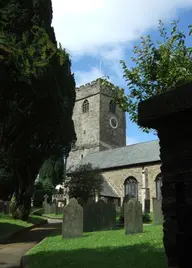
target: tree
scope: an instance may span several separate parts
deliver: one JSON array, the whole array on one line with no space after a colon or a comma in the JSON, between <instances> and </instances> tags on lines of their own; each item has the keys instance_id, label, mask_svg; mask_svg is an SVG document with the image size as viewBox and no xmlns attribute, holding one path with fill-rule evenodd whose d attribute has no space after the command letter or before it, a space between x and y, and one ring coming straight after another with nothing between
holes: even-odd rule
<instances>
[{"instance_id":1,"label":"tree","mask_svg":"<svg viewBox=\"0 0 192 268\"><path fill-rule=\"evenodd\" d=\"M158 29L160 34L160 40L154 43L150 35L141 37L141 42L138 46L134 46L134 52L135 56L131 58L135 66L131 68L127 68L125 61L121 61L125 80L129 89L129 93L125 97L124 90L114 86L106 79L103 79L103 85L111 87L114 94L114 98L116 102L123 110L128 112L131 120L137 124L138 118L138 103L155 95L161 94L166 91L177 87L187 82L192 81L192 47L187 46L185 33L179 29L179 21L175 21L172 23L172 29L170 35L160 20ZM190 37L192 34L192 25L188 25ZM148 133L149 129L142 129Z\"/></svg>"},{"instance_id":2,"label":"tree","mask_svg":"<svg viewBox=\"0 0 192 268\"><path fill-rule=\"evenodd\" d=\"M52 13L51 1L33 0L34 1L9 0L8 7L4 14L0 19L0 43L0 80L1 84L0 95L0 149L6 161L7 166L12 170L16 186L14 196L13 216L27 221L30 211L31 199L33 192L34 182L40 168L45 160L54 155L61 155L66 147L70 149L70 145L76 138L72 116L75 99L75 83L73 75L71 72L71 64L68 53L60 46L58 49L53 27L51 27Z\"/></svg>"},{"instance_id":3,"label":"tree","mask_svg":"<svg viewBox=\"0 0 192 268\"><path fill-rule=\"evenodd\" d=\"M59 156L56 155L52 156L44 162L39 172L39 176L42 181L46 179L44 178L49 178L51 181L54 187L59 184L60 184L63 182L64 168L63 156L61 155Z\"/></svg>"},{"instance_id":4,"label":"tree","mask_svg":"<svg viewBox=\"0 0 192 268\"><path fill-rule=\"evenodd\" d=\"M4 158L3 160L3 155L1 155L0 170L0 200L4 200L5 201L10 200L11 197L14 192L15 187L15 183L13 175L13 171L6 165L6 162Z\"/></svg>"},{"instance_id":5,"label":"tree","mask_svg":"<svg viewBox=\"0 0 192 268\"><path fill-rule=\"evenodd\" d=\"M70 178L66 185L69 189L69 197L71 198L73 197L77 199L81 199L85 203L87 202L89 197L91 196L95 196L95 194L100 194L101 191L103 186L103 177L98 169L93 169L92 164L88 163L89 164L81 165L71 174L70 173Z\"/></svg>"}]
</instances>

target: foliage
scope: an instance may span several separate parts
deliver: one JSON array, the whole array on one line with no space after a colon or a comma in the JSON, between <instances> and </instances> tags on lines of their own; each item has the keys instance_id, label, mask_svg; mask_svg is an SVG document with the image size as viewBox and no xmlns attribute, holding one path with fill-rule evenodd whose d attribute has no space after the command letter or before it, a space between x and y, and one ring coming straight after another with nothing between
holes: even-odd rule
<instances>
[{"instance_id":1,"label":"foliage","mask_svg":"<svg viewBox=\"0 0 192 268\"><path fill-rule=\"evenodd\" d=\"M128 95L126 97L123 90L110 84L108 80L104 78L103 81L103 85L111 87L114 94L115 101L123 110L128 112L132 121L137 123L138 119L138 103L151 97L167 91L167 90L175 88L185 83L192 81L192 46L187 46L186 41L187 36L183 31L179 29L179 21L171 22L172 28L170 35L160 20L158 29L160 34L160 39L154 43L150 35L141 37L141 41L139 45L135 46L133 51L135 55L132 59L135 67L129 68L127 67L125 61L121 61L125 78L129 91ZM192 34L192 25L189 25L189 38ZM142 129L148 133L149 129Z\"/></svg>"},{"instance_id":2,"label":"foliage","mask_svg":"<svg viewBox=\"0 0 192 268\"><path fill-rule=\"evenodd\" d=\"M13 216L27 219L30 210L31 198L33 192L34 182L40 168L45 160L54 155L61 155L66 148L70 148L70 144L76 139L72 117L73 109L75 101L75 83L73 75L71 72L71 63L68 53L60 47L58 49L55 37L54 30L51 26L52 12L51 0L40 0L24 1L8 0L8 7L4 13L0 13L0 80L1 84L0 93L0 148L3 155L6 160L6 165L12 170L14 179L17 186L14 193L15 199L15 212Z\"/></svg>"},{"instance_id":3,"label":"foliage","mask_svg":"<svg viewBox=\"0 0 192 268\"><path fill-rule=\"evenodd\" d=\"M13 172L6 164L6 162L4 158L3 160L3 155L1 155L0 170L0 199L6 201L10 200L15 188L15 182L13 176Z\"/></svg>"},{"instance_id":4,"label":"foliage","mask_svg":"<svg viewBox=\"0 0 192 268\"><path fill-rule=\"evenodd\" d=\"M143 221L144 223L148 223L152 222L152 221L150 213L143 213Z\"/></svg>"},{"instance_id":5,"label":"foliage","mask_svg":"<svg viewBox=\"0 0 192 268\"><path fill-rule=\"evenodd\" d=\"M49 196L48 200L49 202L52 198L52 196L54 189L54 187L50 179L48 178L44 179L46 180L41 181L41 180L36 183L34 187L33 200L33 205L36 207L41 207L43 203L44 199L44 196L47 195Z\"/></svg>"},{"instance_id":6,"label":"foliage","mask_svg":"<svg viewBox=\"0 0 192 268\"><path fill-rule=\"evenodd\" d=\"M49 178L54 186L55 186L62 183L63 179L64 166L63 157L62 155L58 157L57 155L53 155L55 156L51 156L49 159L45 160L45 161L40 170L39 173L40 180L44 180L47 178Z\"/></svg>"},{"instance_id":7,"label":"foliage","mask_svg":"<svg viewBox=\"0 0 192 268\"><path fill-rule=\"evenodd\" d=\"M95 169L91 166L93 165L89 163L84 165L80 165L71 175L70 173L70 178L68 182L66 182L66 186L69 187L69 195L71 199L73 197L80 200L81 199L86 203L89 197L98 194L102 191L103 183L103 177L98 169Z\"/></svg>"}]
</instances>

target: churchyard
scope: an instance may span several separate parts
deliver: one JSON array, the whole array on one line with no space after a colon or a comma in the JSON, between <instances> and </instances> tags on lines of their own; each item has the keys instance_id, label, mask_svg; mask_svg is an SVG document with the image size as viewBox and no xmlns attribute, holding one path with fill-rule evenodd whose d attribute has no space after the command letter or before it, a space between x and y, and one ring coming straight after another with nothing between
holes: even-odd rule
<instances>
[{"instance_id":1,"label":"churchyard","mask_svg":"<svg viewBox=\"0 0 192 268\"><path fill-rule=\"evenodd\" d=\"M109 266L112 268L128 266L138 268L148 268L153 267L162 268L166 267L166 260L163 245L163 235L162 226L163 220L161 208L161 201L153 198L153 220L152 224L147 224L143 223L143 215L141 203L134 198L126 200L123 207L124 222L123 226L119 226L117 212L114 204L109 204L100 199L98 202L90 201L82 207L75 198L70 199L68 205L66 205L59 210L54 203L48 204L46 197L43 204L44 207L34 211L51 218L60 218L62 225L55 232L31 249L27 254L27 262L29 268L38 268L43 263L47 268L56 267L78 267L82 268L89 267L104 267ZM4 209L5 214L2 213L0 217L1 229L1 236L5 233L11 233L16 232L20 229L29 227L44 220L44 216L31 215L28 222L12 219L8 214L8 209Z\"/></svg>"},{"instance_id":2,"label":"churchyard","mask_svg":"<svg viewBox=\"0 0 192 268\"><path fill-rule=\"evenodd\" d=\"M140 202L134 199L129 200L124 207L124 228L116 228L116 216L115 209L111 204L107 204L101 200L96 203L87 204L83 209L75 199L71 199L68 205L64 207L63 211L64 215L62 226L62 231L58 230L55 234L47 238L28 252L28 268L40 267L42 263L48 268L55 267L77 267L81 268L90 267L107 267L114 268L118 267L145 268L162 268L166 267L166 260L164 252L162 239L163 237L161 218L158 209L155 213L156 217L156 224L143 224L142 219L142 210ZM159 207L156 199L157 210ZM157 218L159 216L159 222ZM107 209L108 213L106 214Z\"/></svg>"}]
</instances>

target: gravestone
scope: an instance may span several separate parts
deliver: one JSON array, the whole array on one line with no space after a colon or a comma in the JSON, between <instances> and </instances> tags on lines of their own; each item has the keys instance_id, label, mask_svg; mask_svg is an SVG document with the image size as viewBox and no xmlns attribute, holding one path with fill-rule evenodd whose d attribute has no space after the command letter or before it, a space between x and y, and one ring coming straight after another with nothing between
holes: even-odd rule
<instances>
[{"instance_id":1,"label":"gravestone","mask_svg":"<svg viewBox=\"0 0 192 268\"><path fill-rule=\"evenodd\" d=\"M47 195L48 194L44 195L43 208L47 203L48 205L48 201L47 201L49 196Z\"/></svg>"},{"instance_id":2,"label":"gravestone","mask_svg":"<svg viewBox=\"0 0 192 268\"><path fill-rule=\"evenodd\" d=\"M162 205L162 201L157 199L158 198L154 198L152 199L153 203L153 223L157 225L159 224L163 224L164 220L163 218Z\"/></svg>"},{"instance_id":3,"label":"gravestone","mask_svg":"<svg viewBox=\"0 0 192 268\"><path fill-rule=\"evenodd\" d=\"M63 215L62 234L62 238L70 238L79 237L83 236L83 209L80 204L79 204L75 198L71 198L73 199L70 199L68 205L64 207L63 211Z\"/></svg>"},{"instance_id":4,"label":"gravestone","mask_svg":"<svg viewBox=\"0 0 192 268\"><path fill-rule=\"evenodd\" d=\"M124 208L124 222L125 234L139 233L143 232L143 228L142 211L142 204L134 198L133 198L126 202L125 201Z\"/></svg>"},{"instance_id":5,"label":"gravestone","mask_svg":"<svg viewBox=\"0 0 192 268\"><path fill-rule=\"evenodd\" d=\"M102 200L100 200L96 203L95 202L91 203L87 203L83 208L84 228L84 232L90 232L95 231L106 230L115 229L116 225L116 212L115 205L113 204L108 204Z\"/></svg>"},{"instance_id":6,"label":"gravestone","mask_svg":"<svg viewBox=\"0 0 192 268\"><path fill-rule=\"evenodd\" d=\"M120 213L119 222L119 226L123 226L124 224L124 204L130 200L132 197L133 199L133 196L129 194L127 194L123 199L123 201Z\"/></svg>"}]
</instances>

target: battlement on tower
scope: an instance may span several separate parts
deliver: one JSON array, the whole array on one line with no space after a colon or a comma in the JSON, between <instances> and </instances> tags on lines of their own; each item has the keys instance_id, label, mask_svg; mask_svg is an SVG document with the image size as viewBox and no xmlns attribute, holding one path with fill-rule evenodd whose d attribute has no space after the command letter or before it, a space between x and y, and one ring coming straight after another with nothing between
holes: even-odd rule
<instances>
[{"instance_id":1,"label":"battlement on tower","mask_svg":"<svg viewBox=\"0 0 192 268\"><path fill-rule=\"evenodd\" d=\"M84 99L101 93L108 95L112 95L112 92L110 88L103 87L101 84L102 80L103 79L99 78L91 82L76 88L76 101Z\"/></svg>"}]
</instances>

